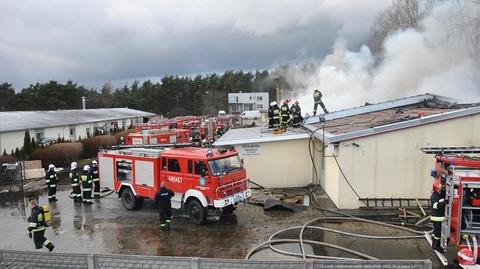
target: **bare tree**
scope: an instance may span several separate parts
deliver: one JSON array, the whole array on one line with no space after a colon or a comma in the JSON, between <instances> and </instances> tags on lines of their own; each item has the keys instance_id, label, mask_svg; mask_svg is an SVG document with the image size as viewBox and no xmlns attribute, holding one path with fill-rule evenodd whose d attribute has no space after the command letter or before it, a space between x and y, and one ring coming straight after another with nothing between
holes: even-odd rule
<instances>
[{"instance_id":1,"label":"bare tree","mask_svg":"<svg viewBox=\"0 0 480 269\"><path fill-rule=\"evenodd\" d=\"M421 30L421 20L425 17L432 6L432 0L394 0L392 5L377 15L370 33L367 43L373 55L378 57L382 55L383 45L384 40L390 35L398 31L410 28Z\"/></svg>"}]
</instances>

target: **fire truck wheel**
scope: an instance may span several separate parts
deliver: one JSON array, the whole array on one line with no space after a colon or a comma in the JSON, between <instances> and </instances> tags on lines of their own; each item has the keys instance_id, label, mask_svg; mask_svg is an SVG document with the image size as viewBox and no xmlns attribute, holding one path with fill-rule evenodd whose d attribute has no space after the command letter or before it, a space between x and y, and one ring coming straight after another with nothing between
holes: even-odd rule
<instances>
[{"instance_id":1,"label":"fire truck wheel","mask_svg":"<svg viewBox=\"0 0 480 269\"><path fill-rule=\"evenodd\" d=\"M197 199L191 199L187 206L187 210L191 220L193 224L201 224L205 221L206 213L205 209Z\"/></svg>"},{"instance_id":2,"label":"fire truck wheel","mask_svg":"<svg viewBox=\"0 0 480 269\"><path fill-rule=\"evenodd\" d=\"M133 193L130 188L127 188L123 190L121 196L121 201L124 207L129 210L134 210L138 208L139 204L140 204L139 199L137 199Z\"/></svg>"}]
</instances>

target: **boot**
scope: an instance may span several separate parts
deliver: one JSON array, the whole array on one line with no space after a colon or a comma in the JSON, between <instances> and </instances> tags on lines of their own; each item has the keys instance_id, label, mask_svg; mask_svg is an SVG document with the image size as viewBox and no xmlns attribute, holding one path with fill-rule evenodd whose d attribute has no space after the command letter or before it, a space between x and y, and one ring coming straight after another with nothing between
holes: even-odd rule
<instances>
[{"instance_id":1,"label":"boot","mask_svg":"<svg viewBox=\"0 0 480 269\"><path fill-rule=\"evenodd\" d=\"M170 221L167 220L165 228L166 231L170 231Z\"/></svg>"},{"instance_id":2,"label":"boot","mask_svg":"<svg viewBox=\"0 0 480 269\"><path fill-rule=\"evenodd\" d=\"M166 231L166 227L163 223L160 228L162 232L163 231Z\"/></svg>"},{"instance_id":3,"label":"boot","mask_svg":"<svg viewBox=\"0 0 480 269\"><path fill-rule=\"evenodd\" d=\"M52 250L56 247L50 242L46 245L46 248L50 251L48 252L54 251Z\"/></svg>"},{"instance_id":4,"label":"boot","mask_svg":"<svg viewBox=\"0 0 480 269\"><path fill-rule=\"evenodd\" d=\"M437 239L433 238L432 243L432 247L433 249L442 253L444 253L443 247L442 249L440 242L440 239Z\"/></svg>"}]
</instances>

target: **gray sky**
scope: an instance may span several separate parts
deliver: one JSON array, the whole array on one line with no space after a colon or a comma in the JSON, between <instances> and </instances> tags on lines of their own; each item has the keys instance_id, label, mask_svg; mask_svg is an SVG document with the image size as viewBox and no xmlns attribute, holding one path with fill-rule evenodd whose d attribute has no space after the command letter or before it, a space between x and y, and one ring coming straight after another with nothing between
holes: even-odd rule
<instances>
[{"instance_id":1,"label":"gray sky","mask_svg":"<svg viewBox=\"0 0 480 269\"><path fill-rule=\"evenodd\" d=\"M220 1L144 0L112 0L108 1L92 0L73 1L65 0L0 0L0 83L6 81L12 83L17 90L36 82L44 82L52 79L63 82L69 79L90 87L99 87L107 81L119 86L135 79L156 78L169 74L189 75L223 71L229 69L240 70L269 69L285 63L296 63L311 59L320 59L331 52L336 38L343 38L349 47L358 47L365 39L376 13L390 4L391 0L344 0L304 1L264 0L252 1L224 0Z\"/></svg>"}]
</instances>

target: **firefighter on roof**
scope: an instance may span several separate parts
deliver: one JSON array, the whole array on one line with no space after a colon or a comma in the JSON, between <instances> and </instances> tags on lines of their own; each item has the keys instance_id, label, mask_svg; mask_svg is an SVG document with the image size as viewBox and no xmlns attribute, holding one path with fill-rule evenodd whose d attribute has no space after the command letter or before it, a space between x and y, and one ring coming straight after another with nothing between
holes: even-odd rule
<instances>
[{"instance_id":1,"label":"firefighter on roof","mask_svg":"<svg viewBox=\"0 0 480 269\"><path fill-rule=\"evenodd\" d=\"M85 203L89 204L93 204L93 201L91 200L92 188L92 181L93 183L92 176L90 171L90 167L89 165L85 165L83 169L82 176L81 175L82 185L83 197L82 202Z\"/></svg>"},{"instance_id":2,"label":"firefighter on roof","mask_svg":"<svg viewBox=\"0 0 480 269\"><path fill-rule=\"evenodd\" d=\"M155 201L158 203L159 207L159 213L161 226L161 230L164 231L168 231L170 230L171 218L171 199L174 195L174 192L169 189L165 187L165 182L161 182L159 190L155 196Z\"/></svg>"},{"instance_id":3,"label":"firefighter on roof","mask_svg":"<svg viewBox=\"0 0 480 269\"><path fill-rule=\"evenodd\" d=\"M94 197L96 198L100 197L100 186L99 173L98 169L97 162L98 161L94 160L90 169L91 174L94 187L93 192Z\"/></svg>"},{"instance_id":4,"label":"firefighter on roof","mask_svg":"<svg viewBox=\"0 0 480 269\"><path fill-rule=\"evenodd\" d=\"M30 200L28 206L31 210L31 214L28 219L29 223L28 230L29 231L28 236L33 239L36 249L40 249L44 246L51 251L56 247L48 240L44 236L47 225L45 218L44 208L37 206L36 200Z\"/></svg>"},{"instance_id":5,"label":"firefighter on roof","mask_svg":"<svg viewBox=\"0 0 480 269\"><path fill-rule=\"evenodd\" d=\"M280 109L275 100L271 103L273 114L273 127L277 129L280 127Z\"/></svg>"},{"instance_id":6,"label":"firefighter on roof","mask_svg":"<svg viewBox=\"0 0 480 269\"><path fill-rule=\"evenodd\" d=\"M293 124L292 122L293 127L300 127L300 125L303 119L301 115L301 109L299 105L299 101L297 100L296 100L290 109L292 114L293 120Z\"/></svg>"},{"instance_id":7,"label":"firefighter on roof","mask_svg":"<svg viewBox=\"0 0 480 269\"><path fill-rule=\"evenodd\" d=\"M281 123L282 127L286 128L290 123L291 120L290 115L290 110L288 104L289 100L287 99L283 100L283 103L280 108L281 114Z\"/></svg>"},{"instance_id":8,"label":"firefighter on roof","mask_svg":"<svg viewBox=\"0 0 480 269\"><path fill-rule=\"evenodd\" d=\"M70 195L70 197L74 199L75 202L80 201L81 201L81 193L78 170L77 169L77 164L76 162L72 162L71 165L71 170L69 174L70 180L71 180L72 192Z\"/></svg>"},{"instance_id":9,"label":"firefighter on roof","mask_svg":"<svg viewBox=\"0 0 480 269\"><path fill-rule=\"evenodd\" d=\"M445 217L445 206L446 202L442 193L442 185L440 181L434 181L433 186L432 184L433 190L430 200L432 205L431 220L434 226L433 233L432 248L438 251L443 252L441 245L441 236L442 222L446 220Z\"/></svg>"},{"instance_id":10,"label":"firefighter on roof","mask_svg":"<svg viewBox=\"0 0 480 269\"><path fill-rule=\"evenodd\" d=\"M56 196L56 187L58 179L57 175L54 169L55 169L55 167L52 163L48 166L48 170L45 178L45 182L48 188L48 200L51 201L57 201Z\"/></svg>"},{"instance_id":11,"label":"firefighter on roof","mask_svg":"<svg viewBox=\"0 0 480 269\"><path fill-rule=\"evenodd\" d=\"M327 114L329 113L326 108L324 104L321 99L322 97L322 93L317 89L315 89L313 94L314 102L314 108L313 115L315 116L317 112L317 108L319 104L322 108L325 114Z\"/></svg>"}]
</instances>

